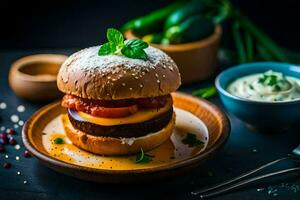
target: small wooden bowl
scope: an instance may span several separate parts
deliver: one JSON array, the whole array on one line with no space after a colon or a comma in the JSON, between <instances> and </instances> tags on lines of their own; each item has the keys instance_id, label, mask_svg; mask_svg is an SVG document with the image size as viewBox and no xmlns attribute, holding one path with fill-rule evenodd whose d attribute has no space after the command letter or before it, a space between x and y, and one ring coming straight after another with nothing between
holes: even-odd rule
<instances>
[{"instance_id":1,"label":"small wooden bowl","mask_svg":"<svg viewBox=\"0 0 300 200\"><path fill-rule=\"evenodd\" d=\"M15 93L17 95L25 99L33 101L47 101L52 100L61 96L62 94L58 89L56 83L56 76L60 67L62 63L66 60L67 56L63 55L55 54L38 54L24 57L19 59L12 64L9 74L9 82L10 86Z\"/></svg>"},{"instance_id":2,"label":"small wooden bowl","mask_svg":"<svg viewBox=\"0 0 300 200\"><path fill-rule=\"evenodd\" d=\"M166 45L155 44L151 43L150 45L159 49L163 51L173 58L179 68L182 78L182 83L190 83L206 79L213 75L217 69L218 62L217 57L219 43L222 33L221 26L217 25L212 35L204 39L197 41L189 43L182 44ZM139 38L130 30L125 33L125 38Z\"/></svg>"}]
</instances>

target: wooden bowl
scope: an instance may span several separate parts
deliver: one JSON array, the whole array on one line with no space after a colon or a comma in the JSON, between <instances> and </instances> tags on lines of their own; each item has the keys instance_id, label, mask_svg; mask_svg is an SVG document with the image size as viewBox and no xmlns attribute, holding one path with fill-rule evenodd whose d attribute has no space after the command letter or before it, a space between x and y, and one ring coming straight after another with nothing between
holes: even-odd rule
<instances>
[{"instance_id":1,"label":"wooden bowl","mask_svg":"<svg viewBox=\"0 0 300 200\"><path fill-rule=\"evenodd\" d=\"M63 55L53 54L38 54L24 57L19 59L12 64L9 74L9 82L10 86L15 93L17 95L25 99L33 101L47 101L52 100L61 96L62 94L58 89L56 83L56 76L60 67L62 63L66 60L67 56Z\"/></svg>"},{"instance_id":2,"label":"wooden bowl","mask_svg":"<svg viewBox=\"0 0 300 200\"><path fill-rule=\"evenodd\" d=\"M169 45L163 45L151 43L150 45L159 49L160 49L169 55L176 63L178 67L181 74L183 83L190 83L206 79L213 75L217 69L218 63L217 57L219 44L222 32L221 26L217 25L215 28L214 33L210 36L204 39L190 43ZM137 38L137 36L130 30L125 33L125 38Z\"/></svg>"},{"instance_id":3,"label":"wooden bowl","mask_svg":"<svg viewBox=\"0 0 300 200\"><path fill-rule=\"evenodd\" d=\"M148 152L151 155L155 155L154 159L158 160L145 164L132 163L131 165L125 164L136 157L125 156L119 157L98 156L79 149L80 155L88 154L88 159L95 160L97 157L96 164L87 166L87 161L84 161L80 158L79 162L76 160L77 156L64 159L62 153L51 154L51 150L55 150L61 148L60 146L49 146L44 144L50 139L45 137L49 131L57 135L58 127L62 128L62 124L59 125L52 120L63 114L67 111L60 106L60 102L56 102L48 105L37 111L26 123L22 131L22 137L24 145L30 152L34 156L47 166L52 169L61 173L81 179L91 181L102 182L123 183L154 180L172 176L176 176L188 172L198 166L206 160L213 156L223 145L229 136L230 128L229 120L223 112L217 107L208 101L201 99L182 93L174 93L172 95L174 102L174 107L180 109L189 114L197 119L201 119L206 131L207 136L204 148L200 150L191 148L190 153L186 153L189 147L185 144L185 149L179 150L171 145L170 140L155 149ZM65 142L65 145L69 145L67 149L61 150L61 152L71 152L71 156L77 153L71 149L77 148L72 143ZM168 156L164 157L168 146L173 149L171 153L180 157L170 160ZM105 165L104 162L110 164L120 160L114 168ZM182 157L181 153L186 154ZM181 139L176 141L182 142ZM173 142L174 146L178 145ZM177 133L175 131L172 136Z\"/></svg>"}]
</instances>

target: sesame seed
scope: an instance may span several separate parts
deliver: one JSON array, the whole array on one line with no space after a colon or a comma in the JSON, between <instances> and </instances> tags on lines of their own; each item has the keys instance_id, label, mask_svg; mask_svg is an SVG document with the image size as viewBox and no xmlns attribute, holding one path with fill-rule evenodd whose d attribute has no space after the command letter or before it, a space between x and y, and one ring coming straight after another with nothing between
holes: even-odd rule
<instances>
[{"instance_id":1,"label":"sesame seed","mask_svg":"<svg viewBox=\"0 0 300 200\"><path fill-rule=\"evenodd\" d=\"M16 156L16 160L19 160L21 158L18 156Z\"/></svg>"},{"instance_id":2,"label":"sesame seed","mask_svg":"<svg viewBox=\"0 0 300 200\"><path fill-rule=\"evenodd\" d=\"M109 77L108 75L107 79L111 79L110 75Z\"/></svg>"},{"instance_id":3,"label":"sesame seed","mask_svg":"<svg viewBox=\"0 0 300 200\"><path fill-rule=\"evenodd\" d=\"M163 69L166 69L166 66L163 65Z\"/></svg>"},{"instance_id":4,"label":"sesame seed","mask_svg":"<svg viewBox=\"0 0 300 200\"><path fill-rule=\"evenodd\" d=\"M163 75L161 76L164 78L167 76Z\"/></svg>"},{"instance_id":5,"label":"sesame seed","mask_svg":"<svg viewBox=\"0 0 300 200\"><path fill-rule=\"evenodd\" d=\"M129 90L133 90L133 88L129 88Z\"/></svg>"},{"instance_id":6,"label":"sesame seed","mask_svg":"<svg viewBox=\"0 0 300 200\"><path fill-rule=\"evenodd\" d=\"M5 157L7 160L9 156L7 155L5 155Z\"/></svg>"},{"instance_id":7,"label":"sesame seed","mask_svg":"<svg viewBox=\"0 0 300 200\"><path fill-rule=\"evenodd\" d=\"M5 130L5 127L3 126L1 126L0 130L3 131Z\"/></svg>"},{"instance_id":8,"label":"sesame seed","mask_svg":"<svg viewBox=\"0 0 300 200\"><path fill-rule=\"evenodd\" d=\"M21 126L23 126L24 125L24 121L21 120L17 123Z\"/></svg>"},{"instance_id":9,"label":"sesame seed","mask_svg":"<svg viewBox=\"0 0 300 200\"><path fill-rule=\"evenodd\" d=\"M17 108L17 111L20 112L24 112L25 111L25 107L23 105L19 105Z\"/></svg>"},{"instance_id":10,"label":"sesame seed","mask_svg":"<svg viewBox=\"0 0 300 200\"><path fill-rule=\"evenodd\" d=\"M19 171L18 170L17 175L21 175L21 172Z\"/></svg>"},{"instance_id":11,"label":"sesame seed","mask_svg":"<svg viewBox=\"0 0 300 200\"><path fill-rule=\"evenodd\" d=\"M157 80L157 83L160 83L160 80Z\"/></svg>"},{"instance_id":12,"label":"sesame seed","mask_svg":"<svg viewBox=\"0 0 300 200\"><path fill-rule=\"evenodd\" d=\"M158 77L158 74L156 72L155 76Z\"/></svg>"},{"instance_id":13,"label":"sesame seed","mask_svg":"<svg viewBox=\"0 0 300 200\"><path fill-rule=\"evenodd\" d=\"M17 123L19 121L19 117L18 116L14 114L13 116L12 114L10 118L12 122Z\"/></svg>"},{"instance_id":14,"label":"sesame seed","mask_svg":"<svg viewBox=\"0 0 300 200\"><path fill-rule=\"evenodd\" d=\"M136 76L135 79L139 79L140 78Z\"/></svg>"},{"instance_id":15,"label":"sesame seed","mask_svg":"<svg viewBox=\"0 0 300 200\"><path fill-rule=\"evenodd\" d=\"M18 124L14 124L14 128L16 129L20 127L19 126Z\"/></svg>"},{"instance_id":16,"label":"sesame seed","mask_svg":"<svg viewBox=\"0 0 300 200\"><path fill-rule=\"evenodd\" d=\"M141 89L143 86L143 84L140 84Z\"/></svg>"},{"instance_id":17,"label":"sesame seed","mask_svg":"<svg viewBox=\"0 0 300 200\"><path fill-rule=\"evenodd\" d=\"M22 182L25 184L27 184L27 181L25 180Z\"/></svg>"},{"instance_id":18,"label":"sesame seed","mask_svg":"<svg viewBox=\"0 0 300 200\"><path fill-rule=\"evenodd\" d=\"M114 79L113 77L112 81L116 81L115 77Z\"/></svg>"},{"instance_id":19,"label":"sesame seed","mask_svg":"<svg viewBox=\"0 0 300 200\"><path fill-rule=\"evenodd\" d=\"M17 144L13 147L17 150L21 149L20 148L20 145L18 144Z\"/></svg>"},{"instance_id":20,"label":"sesame seed","mask_svg":"<svg viewBox=\"0 0 300 200\"><path fill-rule=\"evenodd\" d=\"M126 86L126 84L124 83L122 83L122 86Z\"/></svg>"},{"instance_id":21,"label":"sesame seed","mask_svg":"<svg viewBox=\"0 0 300 200\"><path fill-rule=\"evenodd\" d=\"M0 109L6 109L7 108L7 104L3 102L1 102L0 105Z\"/></svg>"}]
</instances>

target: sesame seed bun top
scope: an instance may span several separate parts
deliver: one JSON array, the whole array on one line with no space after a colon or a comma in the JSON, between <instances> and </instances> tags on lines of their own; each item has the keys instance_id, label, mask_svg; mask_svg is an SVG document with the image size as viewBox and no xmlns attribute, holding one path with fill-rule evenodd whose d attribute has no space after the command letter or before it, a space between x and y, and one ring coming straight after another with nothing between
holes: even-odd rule
<instances>
[{"instance_id":1,"label":"sesame seed bun top","mask_svg":"<svg viewBox=\"0 0 300 200\"><path fill-rule=\"evenodd\" d=\"M93 99L114 100L121 99L140 98L153 97L165 95L175 91L180 86L181 82L179 71L175 63L170 57L160 50L153 47L149 47L145 49L148 58L147 60L133 59L123 56L116 55L98 56L99 45L94 47L87 48L73 54L63 63L58 74L57 81L58 88L63 92L84 98Z\"/></svg>"}]
</instances>

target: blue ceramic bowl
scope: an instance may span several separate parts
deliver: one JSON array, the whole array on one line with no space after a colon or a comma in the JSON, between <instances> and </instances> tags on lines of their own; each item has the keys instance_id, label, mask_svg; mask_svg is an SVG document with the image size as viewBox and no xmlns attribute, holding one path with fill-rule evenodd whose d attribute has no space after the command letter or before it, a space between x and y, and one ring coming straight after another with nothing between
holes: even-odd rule
<instances>
[{"instance_id":1,"label":"blue ceramic bowl","mask_svg":"<svg viewBox=\"0 0 300 200\"><path fill-rule=\"evenodd\" d=\"M226 91L229 84L236 79L244 76L256 73L262 73L266 71L271 70L281 72L286 75L295 77L300 79L300 66L298 66L291 64L272 62L257 62L255 63L243 64L236 66L230 68L222 72L216 79L215 83L221 99L224 105L228 111L232 113L241 120L252 126L257 128L268 129L274 129L274 130L287 127L296 121L300 122L300 100L289 101L285 102L264 102L251 100L235 96Z\"/></svg>"}]
</instances>

